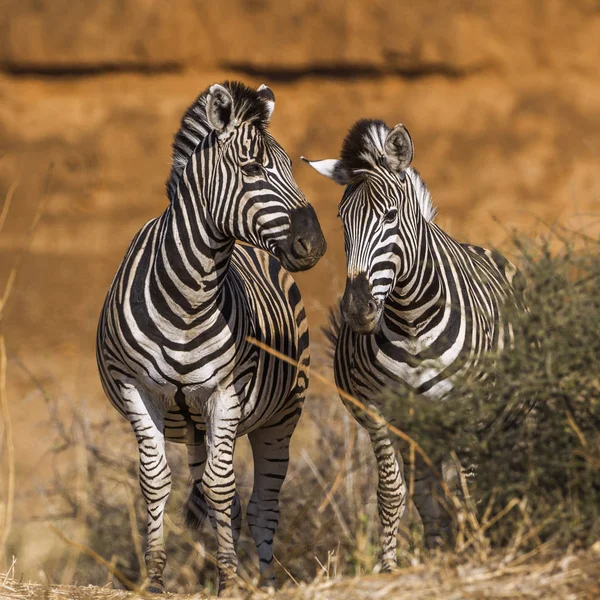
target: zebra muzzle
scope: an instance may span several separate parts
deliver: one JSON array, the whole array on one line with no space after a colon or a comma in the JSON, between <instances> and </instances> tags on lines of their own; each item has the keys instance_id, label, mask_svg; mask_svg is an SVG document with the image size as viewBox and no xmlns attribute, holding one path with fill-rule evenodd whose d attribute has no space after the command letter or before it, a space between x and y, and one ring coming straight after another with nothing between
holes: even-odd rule
<instances>
[{"instance_id":1,"label":"zebra muzzle","mask_svg":"<svg viewBox=\"0 0 600 600\"><path fill-rule=\"evenodd\" d=\"M313 267L326 251L326 242L314 210L309 205L290 212L290 232L288 238L280 244L275 253L285 269L292 272L305 270Z\"/></svg>"},{"instance_id":2,"label":"zebra muzzle","mask_svg":"<svg viewBox=\"0 0 600 600\"><path fill-rule=\"evenodd\" d=\"M342 317L354 332L361 334L368 334L373 333L377 329L382 310L380 305L373 296L371 292L371 287L366 273L361 273L352 278L348 278L346 284L345 291L341 301L341 309Z\"/></svg>"}]
</instances>

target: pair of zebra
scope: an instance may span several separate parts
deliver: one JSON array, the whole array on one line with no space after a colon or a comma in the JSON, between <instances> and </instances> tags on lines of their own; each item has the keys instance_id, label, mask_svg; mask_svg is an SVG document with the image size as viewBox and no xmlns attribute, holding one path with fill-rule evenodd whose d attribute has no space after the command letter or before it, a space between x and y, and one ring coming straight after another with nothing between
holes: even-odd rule
<instances>
[{"instance_id":1,"label":"pair of zebra","mask_svg":"<svg viewBox=\"0 0 600 600\"><path fill-rule=\"evenodd\" d=\"M301 294L288 272L312 268L325 252L326 244L317 217L293 178L290 158L267 130L276 100L265 85L254 90L236 81L212 85L186 110L174 141L172 170L166 186L170 202L163 215L147 223L134 238L108 292L98 326L97 355L102 384L111 403L131 424L138 442L140 486L147 505L147 548L145 556L150 591L164 591L163 572L166 561L162 519L171 487L171 475L165 451L166 440L186 443L194 485L185 510L188 524L198 526L209 514L218 538L217 562L221 590L230 582L237 568L236 544L240 533L242 512L234 478L233 457L236 438L248 434L254 458L254 487L247 509L247 522L256 544L263 583L274 585L273 541L279 517L279 495L288 467L290 440L300 416L308 384L309 336ZM483 353L509 345L512 333L502 307L513 296L518 270L498 254L454 241L433 222L435 212L428 190L411 164L414 144L402 124L390 129L382 121L360 120L344 140L340 159L309 162L316 170L346 187L338 212L344 226L348 274L341 309L343 323L332 331L335 345L335 374L338 386L377 412L376 396L384 388L401 385L436 401L444 396L460 374L477 371ZM370 415L348 406L371 437L379 471L378 504L382 524L383 570L395 568L398 525L405 506L406 489L401 462L386 428ZM416 483L414 499L424 523L427 539L433 543L442 530L440 512L432 501L431 484L426 477ZM294 367L247 341L250 337L296 361Z\"/></svg>"}]
</instances>

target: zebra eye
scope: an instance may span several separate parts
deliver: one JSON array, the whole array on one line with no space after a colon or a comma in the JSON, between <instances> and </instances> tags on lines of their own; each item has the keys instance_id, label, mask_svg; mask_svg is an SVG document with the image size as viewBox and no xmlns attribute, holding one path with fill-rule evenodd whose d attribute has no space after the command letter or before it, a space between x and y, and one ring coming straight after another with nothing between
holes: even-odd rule
<instances>
[{"instance_id":1,"label":"zebra eye","mask_svg":"<svg viewBox=\"0 0 600 600\"><path fill-rule=\"evenodd\" d=\"M264 175L264 169L259 163L255 162L251 162L242 166L242 169L245 174L250 177L258 177Z\"/></svg>"},{"instance_id":2,"label":"zebra eye","mask_svg":"<svg viewBox=\"0 0 600 600\"><path fill-rule=\"evenodd\" d=\"M395 221L397 217L398 212L397 209L393 208L394 209L391 209L385 214L383 218L384 222L389 223L391 223Z\"/></svg>"}]
</instances>

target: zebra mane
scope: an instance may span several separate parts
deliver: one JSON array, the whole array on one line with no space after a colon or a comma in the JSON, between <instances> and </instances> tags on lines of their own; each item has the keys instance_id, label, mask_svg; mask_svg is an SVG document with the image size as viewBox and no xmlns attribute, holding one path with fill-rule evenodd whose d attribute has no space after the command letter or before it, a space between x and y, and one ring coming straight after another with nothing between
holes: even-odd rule
<instances>
[{"instance_id":1,"label":"zebra mane","mask_svg":"<svg viewBox=\"0 0 600 600\"><path fill-rule=\"evenodd\" d=\"M391 130L382 120L361 119L351 128L342 145L341 156L341 167L351 177L358 176L381 165L381 157L385 155L385 143L387 136ZM409 176L413 186L422 215L429 222L433 221L437 211L432 199L430 192L416 169L409 167L405 171Z\"/></svg>"},{"instance_id":2,"label":"zebra mane","mask_svg":"<svg viewBox=\"0 0 600 600\"><path fill-rule=\"evenodd\" d=\"M416 169L410 167L405 171L410 177L421 212L425 220L432 223L437 213L437 208L434 204L429 190Z\"/></svg>"},{"instance_id":3,"label":"zebra mane","mask_svg":"<svg viewBox=\"0 0 600 600\"><path fill-rule=\"evenodd\" d=\"M176 191L179 180L189 159L198 145L213 129L209 123L206 114L206 102L210 87L202 92L188 108L182 117L180 127L174 138L172 160L172 166L169 178L166 183L168 197L172 201ZM238 122L251 122L262 131L266 130L269 122L270 112L264 99L256 91L240 82L232 81L226 81L220 85L228 90L233 99L234 116Z\"/></svg>"}]
</instances>

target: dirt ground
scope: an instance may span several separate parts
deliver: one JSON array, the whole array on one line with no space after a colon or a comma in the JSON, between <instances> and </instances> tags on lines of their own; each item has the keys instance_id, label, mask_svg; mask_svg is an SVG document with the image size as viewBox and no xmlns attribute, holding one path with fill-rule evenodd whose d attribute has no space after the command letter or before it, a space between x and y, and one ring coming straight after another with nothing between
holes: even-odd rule
<instances>
[{"instance_id":1,"label":"dirt ground","mask_svg":"<svg viewBox=\"0 0 600 600\"><path fill-rule=\"evenodd\" d=\"M165 208L164 182L169 172L171 140L185 107L208 85L226 79L239 79L251 85L270 84L277 98L271 131L293 158L295 177L316 210L330 247L316 269L296 276L307 306L316 357L323 357L323 339L319 331L329 307L340 296L345 278L341 228L336 216L341 190L300 162L300 157L335 158L347 129L361 116L405 123L415 141L415 165L429 186L438 209L438 223L459 240L504 247L514 230L542 235L558 224L596 237L600 231L600 75L596 64L600 49L600 5L596 0L483 3L444 0L421 7L409 2L232 0L220 3L184 0L172 11L151 0L91 1L75 5L65 0L7 0L0 14L0 204L10 195L14 199L0 242L0 282L18 261L20 273L1 327L9 344L8 391L16 443L18 500L14 523L24 523L36 502L36 491L48 476L47 456L51 440L41 385L56 398L83 406L98 416L110 412L96 374L94 351L96 321L108 286L132 236L144 222ZM20 525L13 541L30 578L44 582L44 574L35 566L54 548L53 541L38 541L28 525L27 539L19 539ZM41 220L29 244L29 229L41 205ZM317 368L326 370L327 361L318 359Z\"/></svg>"}]
</instances>

